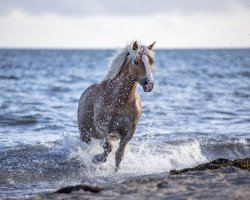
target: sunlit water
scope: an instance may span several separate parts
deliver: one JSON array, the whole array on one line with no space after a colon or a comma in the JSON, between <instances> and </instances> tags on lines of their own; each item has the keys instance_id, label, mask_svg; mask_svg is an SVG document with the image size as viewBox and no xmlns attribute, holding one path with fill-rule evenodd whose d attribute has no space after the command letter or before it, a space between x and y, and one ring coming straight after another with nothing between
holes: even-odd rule
<instances>
[{"instance_id":1,"label":"sunlit water","mask_svg":"<svg viewBox=\"0 0 250 200\"><path fill-rule=\"evenodd\" d=\"M125 156L118 173L114 173L114 152L111 153L106 163L97 165L92 163L93 156L102 150L97 140L88 145L82 143L79 139L76 114L78 100L82 92L91 84L100 82L105 74L110 57L114 52L110 50L0 50L0 198L24 195L47 191L55 190L63 186L81 183L86 183L94 185L106 185L118 183L144 175L154 175L175 169L193 166L220 157L233 159L250 156L250 50L246 49L239 50L157 50L154 72L155 88L151 93L146 93L138 86L138 90L142 100L143 112L134 137L126 149Z\"/></svg>"}]
</instances>

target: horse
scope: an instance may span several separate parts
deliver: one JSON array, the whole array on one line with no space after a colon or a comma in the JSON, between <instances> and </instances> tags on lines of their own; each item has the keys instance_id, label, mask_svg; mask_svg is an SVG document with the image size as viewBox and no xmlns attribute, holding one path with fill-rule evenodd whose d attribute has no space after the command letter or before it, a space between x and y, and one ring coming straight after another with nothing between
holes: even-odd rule
<instances>
[{"instance_id":1,"label":"horse","mask_svg":"<svg viewBox=\"0 0 250 200\"><path fill-rule=\"evenodd\" d=\"M151 92L154 86L153 76L152 72L154 63L154 54L153 49L155 42L148 46L140 44L136 40L119 51L111 62L109 69L106 75L100 83L89 86L82 94L79 101L77 114L78 120L78 125L80 133L80 137L82 141L88 144L90 143L92 138L97 139L102 141L103 153L95 155L93 158L93 163L101 163L106 162L108 156L113 148L112 141L119 140L119 146L115 153L115 171L117 172L124 155L124 151L126 146L133 136L135 132L141 113L142 108L140 98L136 90L138 82L140 84L145 92Z\"/></svg>"}]
</instances>

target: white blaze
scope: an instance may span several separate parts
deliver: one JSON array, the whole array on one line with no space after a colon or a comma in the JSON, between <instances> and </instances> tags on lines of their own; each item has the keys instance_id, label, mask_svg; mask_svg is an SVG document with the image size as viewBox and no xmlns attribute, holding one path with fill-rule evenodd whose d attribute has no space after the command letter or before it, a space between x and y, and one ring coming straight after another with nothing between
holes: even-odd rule
<instances>
[{"instance_id":1,"label":"white blaze","mask_svg":"<svg viewBox=\"0 0 250 200\"><path fill-rule=\"evenodd\" d=\"M142 59L143 62L145 67L146 72L146 76L148 80L153 81L153 77L149 67L149 59L147 55L145 54L143 54Z\"/></svg>"}]
</instances>

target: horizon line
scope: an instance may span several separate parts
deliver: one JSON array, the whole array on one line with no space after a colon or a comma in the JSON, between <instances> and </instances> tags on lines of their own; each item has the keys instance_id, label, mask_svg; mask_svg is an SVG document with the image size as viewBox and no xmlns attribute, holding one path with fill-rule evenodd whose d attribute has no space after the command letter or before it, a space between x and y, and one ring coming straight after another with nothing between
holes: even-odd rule
<instances>
[{"instance_id":1,"label":"horizon line","mask_svg":"<svg viewBox=\"0 0 250 200\"><path fill-rule=\"evenodd\" d=\"M17 50L113 50L123 48L121 47L106 47L108 48L102 47L1 47L0 45L0 50L12 50L10 49ZM223 47L157 47L153 49L158 50L193 50L198 49L196 50L209 49L207 50L212 49L210 50L217 49L250 49L250 46L242 47L244 46L234 46L228 47L230 46L225 46Z\"/></svg>"}]
</instances>

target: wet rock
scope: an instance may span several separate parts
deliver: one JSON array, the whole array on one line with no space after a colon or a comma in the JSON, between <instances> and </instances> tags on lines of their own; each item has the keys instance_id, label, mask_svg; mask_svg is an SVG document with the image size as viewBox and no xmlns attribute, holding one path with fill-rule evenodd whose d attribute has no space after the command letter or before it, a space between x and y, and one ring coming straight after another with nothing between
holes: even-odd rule
<instances>
[{"instance_id":1,"label":"wet rock","mask_svg":"<svg viewBox=\"0 0 250 200\"><path fill-rule=\"evenodd\" d=\"M231 160L222 158L218 158L220 159L217 159L208 163L198 165L198 166L190 168L186 168L181 170L171 170L170 173L172 175L182 174L191 171L206 170L211 169L209 170L218 169L224 167L235 167L239 168L243 170L247 170L250 171L250 158L241 159Z\"/></svg>"},{"instance_id":2,"label":"wet rock","mask_svg":"<svg viewBox=\"0 0 250 200\"><path fill-rule=\"evenodd\" d=\"M103 189L99 187L95 187L87 185L77 185L75 186L70 186L63 188L62 188L55 192L56 193L64 193L68 194L72 192L81 190L88 191L93 193L97 193L101 191Z\"/></svg>"}]
</instances>

